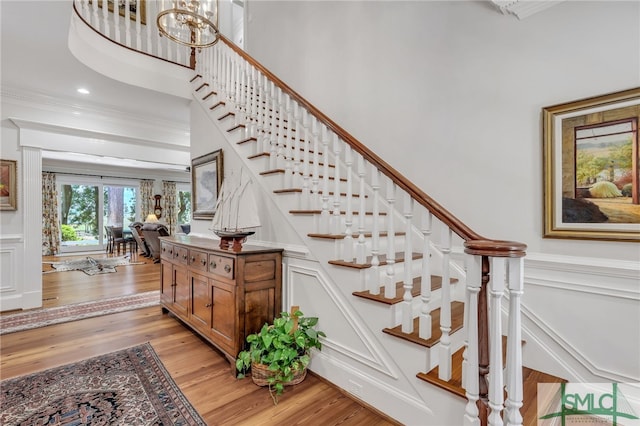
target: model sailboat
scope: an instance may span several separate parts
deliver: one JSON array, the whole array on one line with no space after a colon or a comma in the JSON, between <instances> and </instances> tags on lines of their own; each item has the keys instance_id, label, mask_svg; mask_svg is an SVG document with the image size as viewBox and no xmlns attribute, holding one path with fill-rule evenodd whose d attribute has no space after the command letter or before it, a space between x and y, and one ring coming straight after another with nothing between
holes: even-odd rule
<instances>
[{"instance_id":1,"label":"model sailboat","mask_svg":"<svg viewBox=\"0 0 640 426\"><path fill-rule=\"evenodd\" d=\"M250 178L241 170L238 178L232 173L223 180L220 193L216 203L214 215L211 228L215 234L221 238L220 249L229 249L231 242L233 251L240 251L247 236L254 234L254 229L261 226L254 196L250 183Z\"/></svg>"}]
</instances>

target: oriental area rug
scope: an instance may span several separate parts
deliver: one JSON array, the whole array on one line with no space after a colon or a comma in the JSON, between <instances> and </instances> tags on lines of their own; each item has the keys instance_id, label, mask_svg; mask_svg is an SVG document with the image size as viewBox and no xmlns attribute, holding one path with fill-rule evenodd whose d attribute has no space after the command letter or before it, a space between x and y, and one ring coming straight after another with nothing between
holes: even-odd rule
<instances>
[{"instance_id":1,"label":"oriental area rug","mask_svg":"<svg viewBox=\"0 0 640 426\"><path fill-rule=\"evenodd\" d=\"M144 262L130 262L128 254L127 256L97 258L89 257L82 259L78 259L56 262L42 262L46 264L50 264L53 270L42 272L44 273L48 273L80 270L81 271L90 276L100 274L117 272L116 266L127 265L133 265L144 264Z\"/></svg>"},{"instance_id":2,"label":"oriental area rug","mask_svg":"<svg viewBox=\"0 0 640 426\"><path fill-rule=\"evenodd\" d=\"M160 301L160 294L159 290L147 292L73 304L49 308L29 310L0 316L0 335L67 322L136 309L159 305Z\"/></svg>"},{"instance_id":3,"label":"oriental area rug","mask_svg":"<svg viewBox=\"0 0 640 426\"><path fill-rule=\"evenodd\" d=\"M0 425L81 425L85 424L104 425L207 425L187 400L168 373L150 344L145 344L32 374L0 381Z\"/></svg>"}]
</instances>

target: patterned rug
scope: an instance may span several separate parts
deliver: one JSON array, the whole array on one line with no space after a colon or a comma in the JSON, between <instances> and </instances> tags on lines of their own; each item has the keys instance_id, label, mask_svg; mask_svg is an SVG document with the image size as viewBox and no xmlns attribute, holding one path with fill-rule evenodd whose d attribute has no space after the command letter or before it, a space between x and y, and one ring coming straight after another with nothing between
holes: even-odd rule
<instances>
[{"instance_id":1,"label":"patterned rug","mask_svg":"<svg viewBox=\"0 0 640 426\"><path fill-rule=\"evenodd\" d=\"M42 272L44 273L61 272L78 270L83 272L88 275L92 276L98 274L117 272L116 266L127 265L133 265L144 264L144 262L129 262L129 255L124 256L96 258L88 257L81 259L77 259L58 262L42 262L46 264L51 264L54 270Z\"/></svg>"},{"instance_id":2,"label":"patterned rug","mask_svg":"<svg viewBox=\"0 0 640 426\"><path fill-rule=\"evenodd\" d=\"M0 382L0 425L79 425L83 424L106 425L207 425L186 399L168 373L149 343L37 373L6 380Z\"/></svg>"},{"instance_id":3,"label":"patterned rug","mask_svg":"<svg viewBox=\"0 0 640 426\"><path fill-rule=\"evenodd\" d=\"M142 308L152 306L159 305L160 299L160 291L154 291L93 301L85 302L50 308L29 310L0 316L0 335L66 322Z\"/></svg>"}]
</instances>

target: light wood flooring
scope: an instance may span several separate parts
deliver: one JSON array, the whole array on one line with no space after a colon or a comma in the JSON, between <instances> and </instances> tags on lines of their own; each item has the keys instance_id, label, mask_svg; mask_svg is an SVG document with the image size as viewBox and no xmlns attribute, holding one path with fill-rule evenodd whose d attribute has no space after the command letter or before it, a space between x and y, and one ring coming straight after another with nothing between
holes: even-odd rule
<instances>
[{"instance_id":1,"label":"light wood flooring","mask_svg":"<svg viewBox=\"0 0 640 426\"><path fill-rule=\"evenodd\" d=\"M228 362L211 346L191 332L172 316L163 313L158 306L8 334L0 337L0 378L4 379L34 372L114 351L146 342L150 342L175 381L188 399L209 425L391 425L396 423L344 394L334 386L311 374L299 385L288 387L275 407L267 390L254 385L250 379L238 380L231 374ZM146 261L145 265L120 266L117 273L90 277L78 271L43 274L43 291L46 307L154 290L159 288L160 266L140 256L139 261ZM63 259L44 257L42 261ZM43 271L50 268L43 264Z\"/></svg>"}]
</instances>

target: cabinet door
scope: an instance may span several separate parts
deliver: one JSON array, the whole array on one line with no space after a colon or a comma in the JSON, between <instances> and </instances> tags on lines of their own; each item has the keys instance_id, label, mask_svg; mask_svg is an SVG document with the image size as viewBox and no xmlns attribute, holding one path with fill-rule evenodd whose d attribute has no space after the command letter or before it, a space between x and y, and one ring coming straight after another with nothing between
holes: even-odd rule
<instances>
[{"instance_id":1,"label":"cabinet door","mask_svg":"<svg viewBox=\"0 0 640 426\"><path fill-rule=\"evenodd\" d=\"M168 304L172 304L174 300L174 287L173 285L174 281L172 264L163 261L161 264L161 301Z\"/></svg>"},{"instance_id":2,"label":"cabinet door","mask_svg":"<svg viewBox=\"0 0 640 426\"><path fill-rule=\"evenodd\" d=\"M208 278L202 276L197 274L191 274L191 289L192 293L191 306L191 320L193 324L201 329L206 330L210 329L211 322L212 300Z\"/></svg>"},{"instance_id":3,"label":"cabinet door","mask_svg":"<svg viewBox=\"0 0 640 426\"><path fill-rule=\"evenodd\" d=\"M173 272L175 275L175 291L174 306L176 313L184 315L186 317L188 314L188 310L190 291L188 272L186 268L184 267L173 265Z\"/></svg>"},{"instance_id":4,"label":"cabinet door","mask_svg":"<svg viewBox=\"0 0 640 426\"><path fill-rule=\"evenodd\" d=\"M235 356L238 350L235 346L236 316L237 316L235 304L235 286L210 279L213 306L212 311L211 337L214 342L224 346L224 348Z\"/></svg>"}]
</instances>

